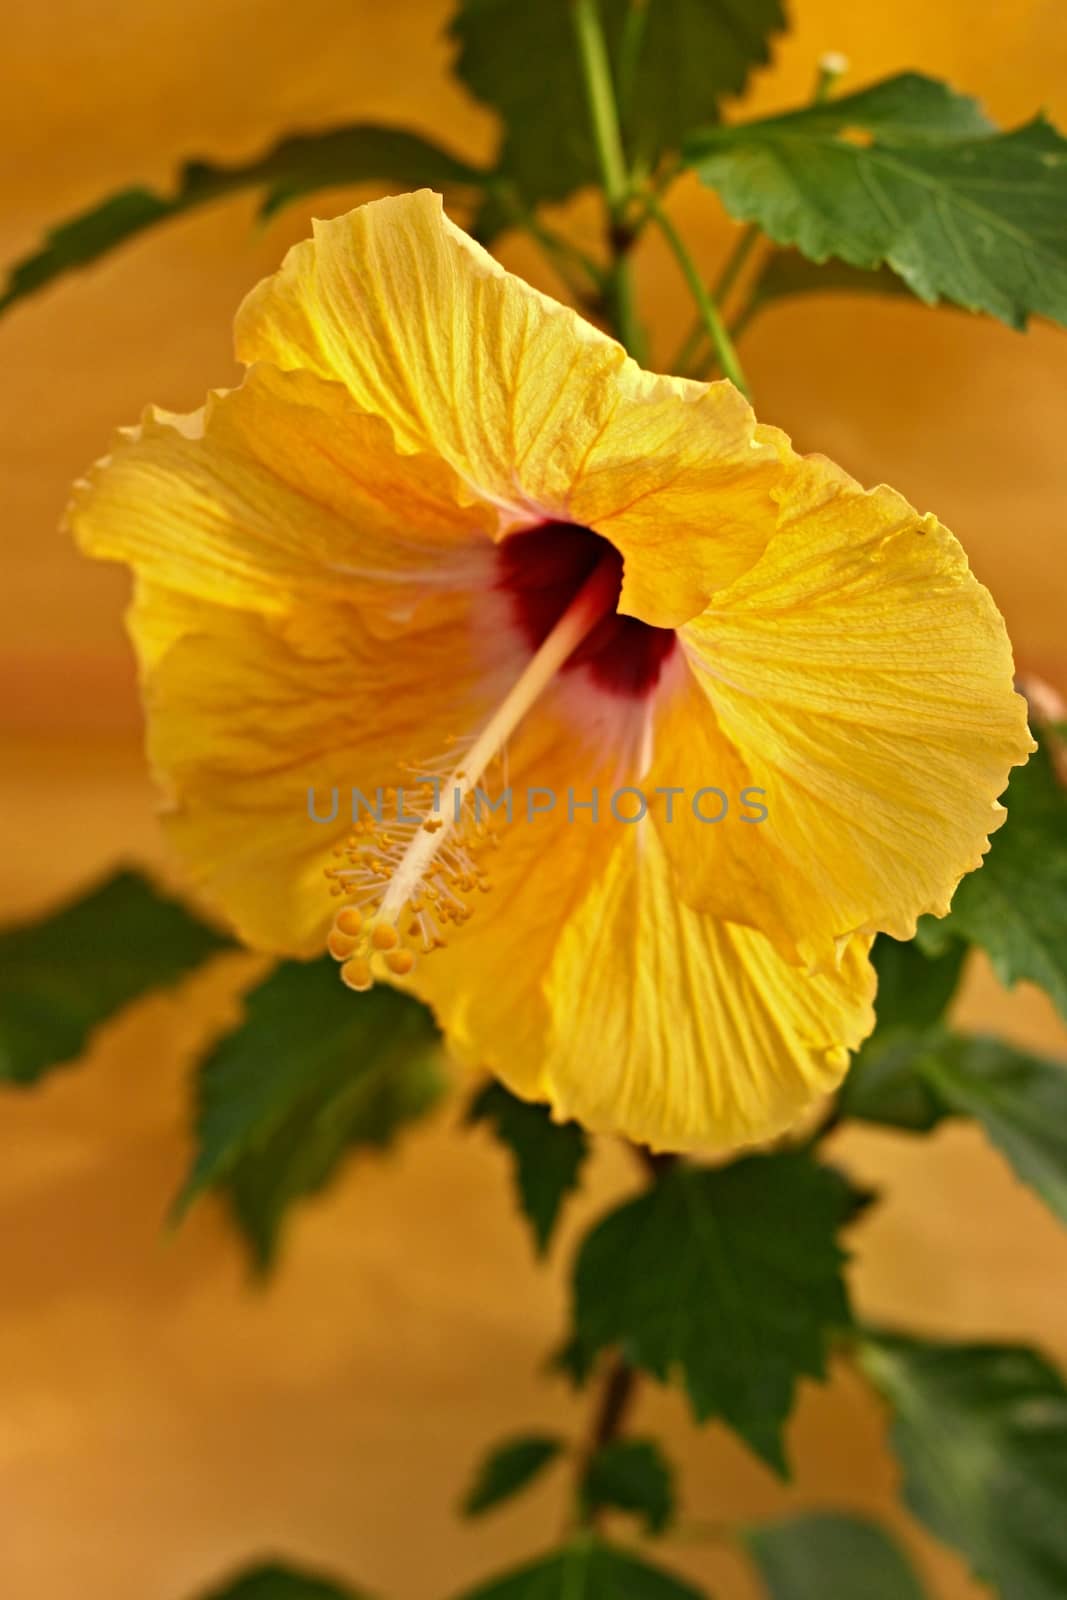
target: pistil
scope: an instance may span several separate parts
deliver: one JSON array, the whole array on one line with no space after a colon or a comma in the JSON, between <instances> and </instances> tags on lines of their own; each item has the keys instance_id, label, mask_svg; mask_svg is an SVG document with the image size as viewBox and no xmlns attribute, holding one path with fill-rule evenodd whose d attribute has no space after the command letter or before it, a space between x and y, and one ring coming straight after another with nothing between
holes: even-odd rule
<instances>
[{"instance_id":1,"label":"pistil","mask_svg":"<svg viewBox=\"0 0 1067 1600\"><path fill-rule=\"evenodd\" d=\"M607 615L615 611L619 592L619 562L613 552L600 560L449 777L434 787L434 803L415 830L398 861L392 856L396 831L374 833L370 839L355 834L345 855L357 865L329 869L337 892L348 893L369 881L373 887L365 908L350 903L339 911L327 946L342 963L342 976L349 986L363 991L373 985L372 959L381 958L391 973L403 977L414 967L415 953L404 934L419 935L423 951L443 942L441 923L464 921L469 914L464 895L489 885L479 862L471 857L470 841L456 839L467 800L516 729L570 657ZM415 918L405 930L398 924L408 910Z\"/></svg>"}]
</instances>

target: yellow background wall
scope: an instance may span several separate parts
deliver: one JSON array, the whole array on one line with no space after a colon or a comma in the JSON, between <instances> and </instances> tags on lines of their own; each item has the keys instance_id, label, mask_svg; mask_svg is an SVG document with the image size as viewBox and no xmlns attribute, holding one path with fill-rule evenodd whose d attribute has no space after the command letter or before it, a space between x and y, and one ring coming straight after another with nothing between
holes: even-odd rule
<instances>
[{"instance_id":1,"label":"yellow background wall","mask_svg":"<svg viewBox=\"0 0 1067 1600\"><path fill-rule=\"evenodd\" d=\"M459 1131L455 1103L391 1159L361 1163L295 1223L283 1272L268 1293L249 1294L233 1237L208 1205L172 1240L159 1227L185 1160L186 1079L191 1052L229 1019L250 958L234 957L102 1030L88 1062L30 1095L0 1098L0 1597L16 1600L183 1600L228 1565L270 1548L324 1564L395 1600L433 1600L554 1536L563 1506L558 1478L480 1527L458 1524L453 1504L481 1447L513 1426L582 1426L586 1406L536 1370L562 1325L563 1267L578 1224L634 1180L621 1150L603 1149L548 1269L537 1268L511 1208L504 1163L482 1138ZM34 912L124 855L163 864L139 752L139 717L121 624L125 576L81 561L54 530L68 483L148 398L184 410L233 377L228 324L239 297L306 230L311 207L254 228L251 200L237 199L176 223L17 309L0 327L0 451L3 521L0 645L5 750L0 898L5 916ZM23 253L49 221L130 180L163 181L187 154L239 159L285 129L356 117L411 122L476 155L489 151L492 120L446 80L445 7L420 0L52 0L48 7L7 6L0 74L4 197L0 259ZM872 482L884 477L953 525L1007 615L1021 665L1067 687L1063 334L1042 326L1023 339L1000 327L904 304L809 300L754 323L744 351L761 414ZM950 1128L923 1142L849 1130L836 1151L892 1199L856 1236L858 1303L874 1317L917 1317L934 1332L1038 1339L1067 1361L1067 1237L970 1129ZM758 105L777 109L807 94L822 50L844 50L857 83L917 63L977 92L1006 123L1044 107L1067 124L1067 20L1059 0L797 0L799 27L758 82ZM827 1390L806 1389L791 1436L803 1503L891 1508L893 1480L878 1409L846 1372ZM664 1431L682 1464L687 1514L704 1522L774 1512L793 1500L720 1429L692 1432L676 1397L645 1390L635 1422ZM968 983L964 1017L1067 1057L1065 1032L1039 994L1004 996L982 969ZM685 314L671 263L651 244L639 261L640 287L664 358ZM730 1600L755 1596L741 1559L721 1545L681 1541L672 1559ZM713 201L691 186L676 213L710 272L723 255L729 232ZM976 1595L957 1563L889 1509L942 1600ZM521 249L508 262L556 289ZM350 194L317 199L318 213L352 202Z\"/></svg>"}]
</instances>

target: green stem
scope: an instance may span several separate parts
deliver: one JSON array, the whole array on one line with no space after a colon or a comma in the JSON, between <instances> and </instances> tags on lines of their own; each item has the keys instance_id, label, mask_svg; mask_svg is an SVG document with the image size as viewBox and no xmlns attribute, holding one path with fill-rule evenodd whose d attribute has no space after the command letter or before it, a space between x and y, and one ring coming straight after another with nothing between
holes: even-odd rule
<instances>
[{"instance_id":1,"label":"green stem","mask_svg":"<svg viewBox=\"0 0 1067 1600\"><path fill-rule=\"evenodd\" d=\"M572 14L598 160L609 210L616 221L627 198L628 179L607 49L596 0L573 0Z\"/></svg>"},{"instance_id":2,"label":"green stem","mask_svg":"<svg viewBox=\"0 0 1067 1600\"><path fill-rule=\"evenodd\" d=\"M618 103L624 120L628 118L633 104L637 73L647 24L650 0L630 0L623 26L619 54L618 89Z\"/></svg>"},{"instance_id":3,"label":"green stem","mask_svg":"<svg viewBox=\"0 0 1067 1600\"><path fill-rule=\"evenodd\" d=\"M763 302L760 293L762 277L773 256L773 251L768 254L750 282L746 300L728 330L731 340L738 340ZM843 56L832 53L823 57L820 63L811 103L817 106L827 101L840 77L848 70L848 63ZM760 231L756 224L750 224L734 255L739 253L751 234L753 244ZM711 364L705 360L697 370L697 376L706 376ZM715 297L721 302L725 290L720 282ZM723 276L731 270L732 257ZM731 287L737 272L726 287Z\"/></svg>"},{"instance_id":4,"label":"green stem","mask_svg":"<svg viewBox=\"0 0 1067 1600\"><path fill-rule=\"evenodd\" d=\"M714 348L722 372L747 398L749 390L739 359L719 310L705 286L688 250L668 216L654 197L649 197L650 209L675 256L696 302L703 326Z\"/></svg>"},{"instance_id":5,"label":"green stem","mask_svg":"<svg viewBox=\"0 0 1067 1600\"><path fill-rule=\"evenodd\" d=\"M736 282L761 234L758 224L751 223L743 230L728 258L718 279L710 292L716 306L721 307ZM700 349L705 335L705 325L702 317L698 316L685 339L677 352L670 371L684 375Z\"/></svg>"},{"instance_id":6,"label":"green stem","mask_svg":"<svg viewBox=\"0 0 1067 1600\"><path fill-rule=\"evenodd\" d=\"M572 0L572 17L609 220L608 238L612 261L606 283L615 334L634 358L644 360L644 334L637 316L628 254L633 238L622 217L629 198L630 187L609 60L597 0Z\"/></svg>"},{"instance_id":7,"label":"green stem","mask_svg":"<svg viewBox=\"0 0 1067 1600\"><path fill-rule=\"evenodd\" d=\"M761 234L761 229L757 223L750 223L745 228L726 263L712 291L712 295L716 303L721 306L734 286Z\"/></svg>"}]
</instances>

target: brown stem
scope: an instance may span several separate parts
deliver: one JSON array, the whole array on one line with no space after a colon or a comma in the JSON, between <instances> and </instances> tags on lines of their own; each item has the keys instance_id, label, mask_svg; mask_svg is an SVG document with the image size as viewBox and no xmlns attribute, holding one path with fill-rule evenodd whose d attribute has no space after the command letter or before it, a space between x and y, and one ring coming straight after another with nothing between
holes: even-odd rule
<instances>
[{"instance_id":1,"label":"brown stem","mask_svg":"<svg viewBox=\"0 0 1067 1600\"><path fill-rule=\"evenodd\" d=\"M597 1453L621 1435L636 1394L640 1374L625 1359L621 1353L615 1353L604 1376L586 1444L579 1454L577 1466L578 1513L580 1525L595 1530L599 1520L598 1513L585 1507L582 1502L582 1486L589 1467ZM653 1184L660 1182L675 1165L678 1158L671 1154L655 1153L646 1146L630 1145L631 1150Z\"/></svg>"},{"instance_id":2,"label":"brown stem","mask_svg":"<svg viewBox=\"0 0 1067 1600\"><path fill-rule=\"evenodd\" d=\"M612 1359L603 1381L587 1441L578 1458L576 1478L578 1526L591 1530L598 1529L601 1512L584 1504L582 1489L587 1472L596 1455L621 1434L625 1420L634 1399L639 1373L618 1353Z\"/></svg>"},{"instance_id":3,"label":"brown stem","mask_svg":"<svg viewBox=\"0 0 1067 1600\"><path fill-rule=\"evenodd\" d=\"M604 1380L599 1403L590 1434L590 1457L619 1436L634 1397L638 1375L635 1369L621 1355L615 1357Z\"/></svg>"}]
</instances>

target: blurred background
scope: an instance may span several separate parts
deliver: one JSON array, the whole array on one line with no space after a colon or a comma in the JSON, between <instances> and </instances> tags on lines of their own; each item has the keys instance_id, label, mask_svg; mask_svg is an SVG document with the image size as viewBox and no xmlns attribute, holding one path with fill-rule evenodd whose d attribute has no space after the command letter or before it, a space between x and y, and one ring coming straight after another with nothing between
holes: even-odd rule
<instances>
[{"instance_id":1,"label":"blurred background","mask_svg":"<svg viewBox=\"0 0 1067 1600\"><path fill-rule=\"evenodd\" d=\"M559 1331L568 1243L583 1220L634 1180L623 1151L604 1146L547 1268L535 1266L500 1151L460 1126L459 1095L393 1157L355 1162L332 1192L299 1212L275 1283L251 1290L237 1242L210 1201L172 1238L161 1222L185 1165L190 1058L229 1021L254 958L234 955L102 1030L86 1063L0 1101L0 1595L17 1600L185 1600L228 1568L269 1550L323 1566L393 1600L429 1600L550 1541L563 1511L557 1479L482 1524L460 1524L454 1510L475 1459L498 1434L529 1426L583 1428L587 1404L538 1370ZM321 215L381 192L367 186L294 206L263 228L244 196L176 221L17 307L0 325L0 466L4 515L0 624L4 758L0 909L5 920L42 910L124 857L168 873L141 758L139 712L122 622L126 574L83 561L55 530L69 483L150 400L184 411L236 376L229 335L237 301ZM447 7L433 0L91 0L53 0L46 7L7 7L0 77L4 190L0 260L26 253L49 224L130 181L167 184L182 157L248 158L282 131L356 118L411 124L478 158L492 151L493 121L448 79ZM1007 618L1020 667L1067 689L1067 457L1063 449L1064 335L1039 325L1023 338L996 324L910 304L820 296L768 311L752 325L742 350L761 415L871 482L886 479L953 527ZM925 1141L854 1129L836 1137L835 1153L892 1198L856 1236L856 1298L868 1315L907 1318L936 1333L1033 1339L1067 1360L1067 1235L972 1129L949 1126ZM1012 125L1042 107L1067 124L1067 16L1060 0L793 0L795 28L755 84L754 109L783 109L809 93L820 53L840 49L853 64L846 88L915 65L978 94L998 121ZM691 1430L678 1398L645 1388L636 1422L661 1428L684 1469L684 1512L705 1523L811 1504L877 1509L897 1527L941 1600L970 1600L981 1591L895 1507L878 1405L843 1371L827 1389L807 1388L790 1434L798 1483L788 1492L720 1429ZM1067 1036L1035 990L1007 995L976 965L963 996L963 1021L1067 1058ZM688 313L670 261L650 238L636 269L659 360L673 349ZM680 1538L663 1557L731 1600L755 1596L742 1560L726 1547ZM732 231L713 197L688 182L677 189L675 216L710 274L723 259ZM503 259L552 293L562 286L511 240ZM579 200L566 222L592 238L596 216Z\"/></svg>"}]
</instances>

